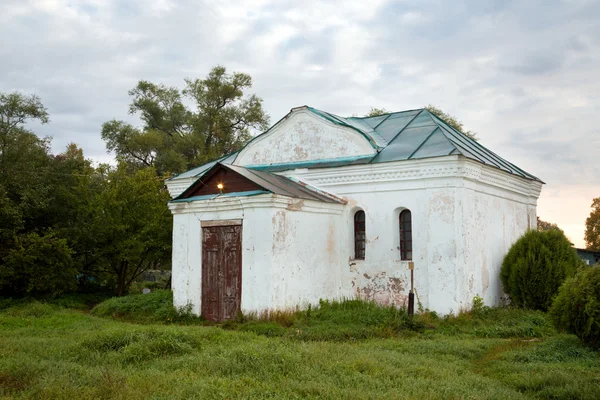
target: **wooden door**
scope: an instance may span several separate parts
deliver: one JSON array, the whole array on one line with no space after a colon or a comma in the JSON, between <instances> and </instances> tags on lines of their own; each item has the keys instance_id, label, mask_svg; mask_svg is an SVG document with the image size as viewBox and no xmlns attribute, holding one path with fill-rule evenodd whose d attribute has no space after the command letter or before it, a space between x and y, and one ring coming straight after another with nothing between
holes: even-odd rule
<instances>
[{"instance_id":1,"label":"wooden door","mask_svg":"<svg viewBox=\"0 0 600 400\"><path fill-rule=\"evenodd\" d=\"M202 255L202 315L206 320L219 321L234 318L241 308L241 225L227 225L223 226L203 226Z\"/></svg>"}]
</instances>

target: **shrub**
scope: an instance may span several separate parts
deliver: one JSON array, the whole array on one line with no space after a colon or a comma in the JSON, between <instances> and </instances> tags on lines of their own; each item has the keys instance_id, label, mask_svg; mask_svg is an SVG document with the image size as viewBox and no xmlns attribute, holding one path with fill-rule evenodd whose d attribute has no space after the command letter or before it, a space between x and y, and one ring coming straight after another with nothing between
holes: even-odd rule
<instances>
[{"instance_id":1,"label":"shrub","mask_svg":"<svg viewBox=\"0 0 600 400\"><path fill-rule=\"evenodd\" d=\"M600 348L600 267L592 267L580 270L575 276L567 280L562 286L549 312L552 321L558 329L563 329L578 336L583 341L596 348Z\"/></svg>"},{"instance_id":2,"label":"shrub","mask_svg":"<svg viewBox=\"0 0 600 400\"><path fill-rule=\"evenodd\" d=\"M505 257L501 268L500 275L504 290L509 296L513 304L519 307L545 311L548 310L561 285L566 279L574 274L576 270L582 263L569 241L561 231L555 230L543 231L528 231L513 245Z\"/></svg>"},{"instance_id":3,"label":"shrub","mask_svg":"<svg viewBox=\"0 0 600 400\"><path fill-rule=\"evenodd\" d=\"M77 286L76 276L78 272L72 259L72 252L65 239L58 238L51 232L42 236L36 233L30 233L17 238L15 248L10 250L4 260L4 264L0 270L0 291L8 294L37 296L44 295L56 296L62 293L75 290Z\"/></svg>"},{"instance_id":4,"label":"shrub","mask_svg":"<svg viewBox=\"0 0 600 400\"><path fill-rule=\"evenodd\" d=\"M196 316L191 313L191 308L176 309L173 305L173 296L171 291L167 290L156 290L148 294L137 294L112 298L99 304L92 310L92 314L99 316L112 317L134 322L147 323L171 323L175 322L186 323L196 323L201 322L201 318Z\"/></svg>"}]
</instances>

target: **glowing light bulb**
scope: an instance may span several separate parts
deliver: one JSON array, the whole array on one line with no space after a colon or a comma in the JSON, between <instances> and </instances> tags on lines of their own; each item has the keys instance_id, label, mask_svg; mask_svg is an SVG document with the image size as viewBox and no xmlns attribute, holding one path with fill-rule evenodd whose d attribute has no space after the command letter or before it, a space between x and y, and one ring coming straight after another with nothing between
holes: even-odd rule
<instances>
[{"instance_id":1,"label":"glowing light bulb","mask_svg":"<svg viewBox=\"0 0 600 400\"><path fill-rule=\"evenodd\" d=\"M222 183L218 183L217 186L218 189L221 190L225 187L224 186Z\"/></svg>"}]
</instances>

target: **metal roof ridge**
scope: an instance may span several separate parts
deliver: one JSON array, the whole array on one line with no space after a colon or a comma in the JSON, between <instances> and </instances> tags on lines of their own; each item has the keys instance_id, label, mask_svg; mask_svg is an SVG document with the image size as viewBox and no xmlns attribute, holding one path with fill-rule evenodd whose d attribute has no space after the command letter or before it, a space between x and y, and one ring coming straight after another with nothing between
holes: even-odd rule
<instances>
[{"instance_id":1,"label":"metal roof ridge","mask_svg":"<svg viewBox=\"0 0 600 400\"><path fill-rule=\"evenodd\" d=\"M440 130L439 126L437 126L425 139L408 157L407 159L412 159L412 158L424 145L438 130ZM447 137L446 140L448 140Z\"/></svg>"},{"instance_id":2,"label":"metal roof ridge","mask_svg":"<svg viewBox=\"0 0 600 400\"><path fill-rule=\"evenodd\" d=\"M544 183L539 178L523 170L507 160L506 160L478 142L452 127L443 120L434 114L428 111L429 114L435 117L434 121L439 125L436 119L440 122L444 124L444 127L449 129L449 132L454 138L460 142L466 141L460 145L465 145L471 142L476 148L477 152L488 153L487 157L501 164L510 171L514 170L517 174L514 175L521 175L522 177L531 179Z\"/></svg>"},{"instance_id":3,"label":"metal roof ridge","mask_svg":"<svg viewBox=\"0 0 600 400\"><path fill-rule=\"evenodd\" d=\"M404 127L391 139L389 143L391 143L406 129L407 129L410 124L422 113L424 109L421 109Z\"/></svg>"}]
</instances>

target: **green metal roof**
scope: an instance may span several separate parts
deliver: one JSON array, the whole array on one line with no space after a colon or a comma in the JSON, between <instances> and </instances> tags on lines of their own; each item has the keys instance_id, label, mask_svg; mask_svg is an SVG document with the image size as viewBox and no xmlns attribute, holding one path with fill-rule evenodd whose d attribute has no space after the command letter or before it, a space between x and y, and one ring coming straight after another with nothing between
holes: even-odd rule
<instances>
[{"instance_id":1,"label":"green metal roof","mask_svg":"<svg viewBox=\"0 0 600 400\"><path fill-rule=\"evenodd\" d=\"M378 152L373 156L347 162L336 162L348 157L340 156L340 160L320 160L302 163L304 167L312 168L386 162L437 157L452 155L460 155L524 178L541 182L538 178L524 171L486 148L479 143L453 128L444 121L425 109L412 110L397 112L371 117L350 117L346 118L310 107L302 107L335 124L352 129L362 134ZM218 162L225 164L234 163L236 153L191 170L179 175L174 179L201 175ZM268 170L278 170L294 168L292 164L283 163L275 166L256 166L257 169ZM245 166L251 168L255 166Z\"/></svg>"}]
</instances>

